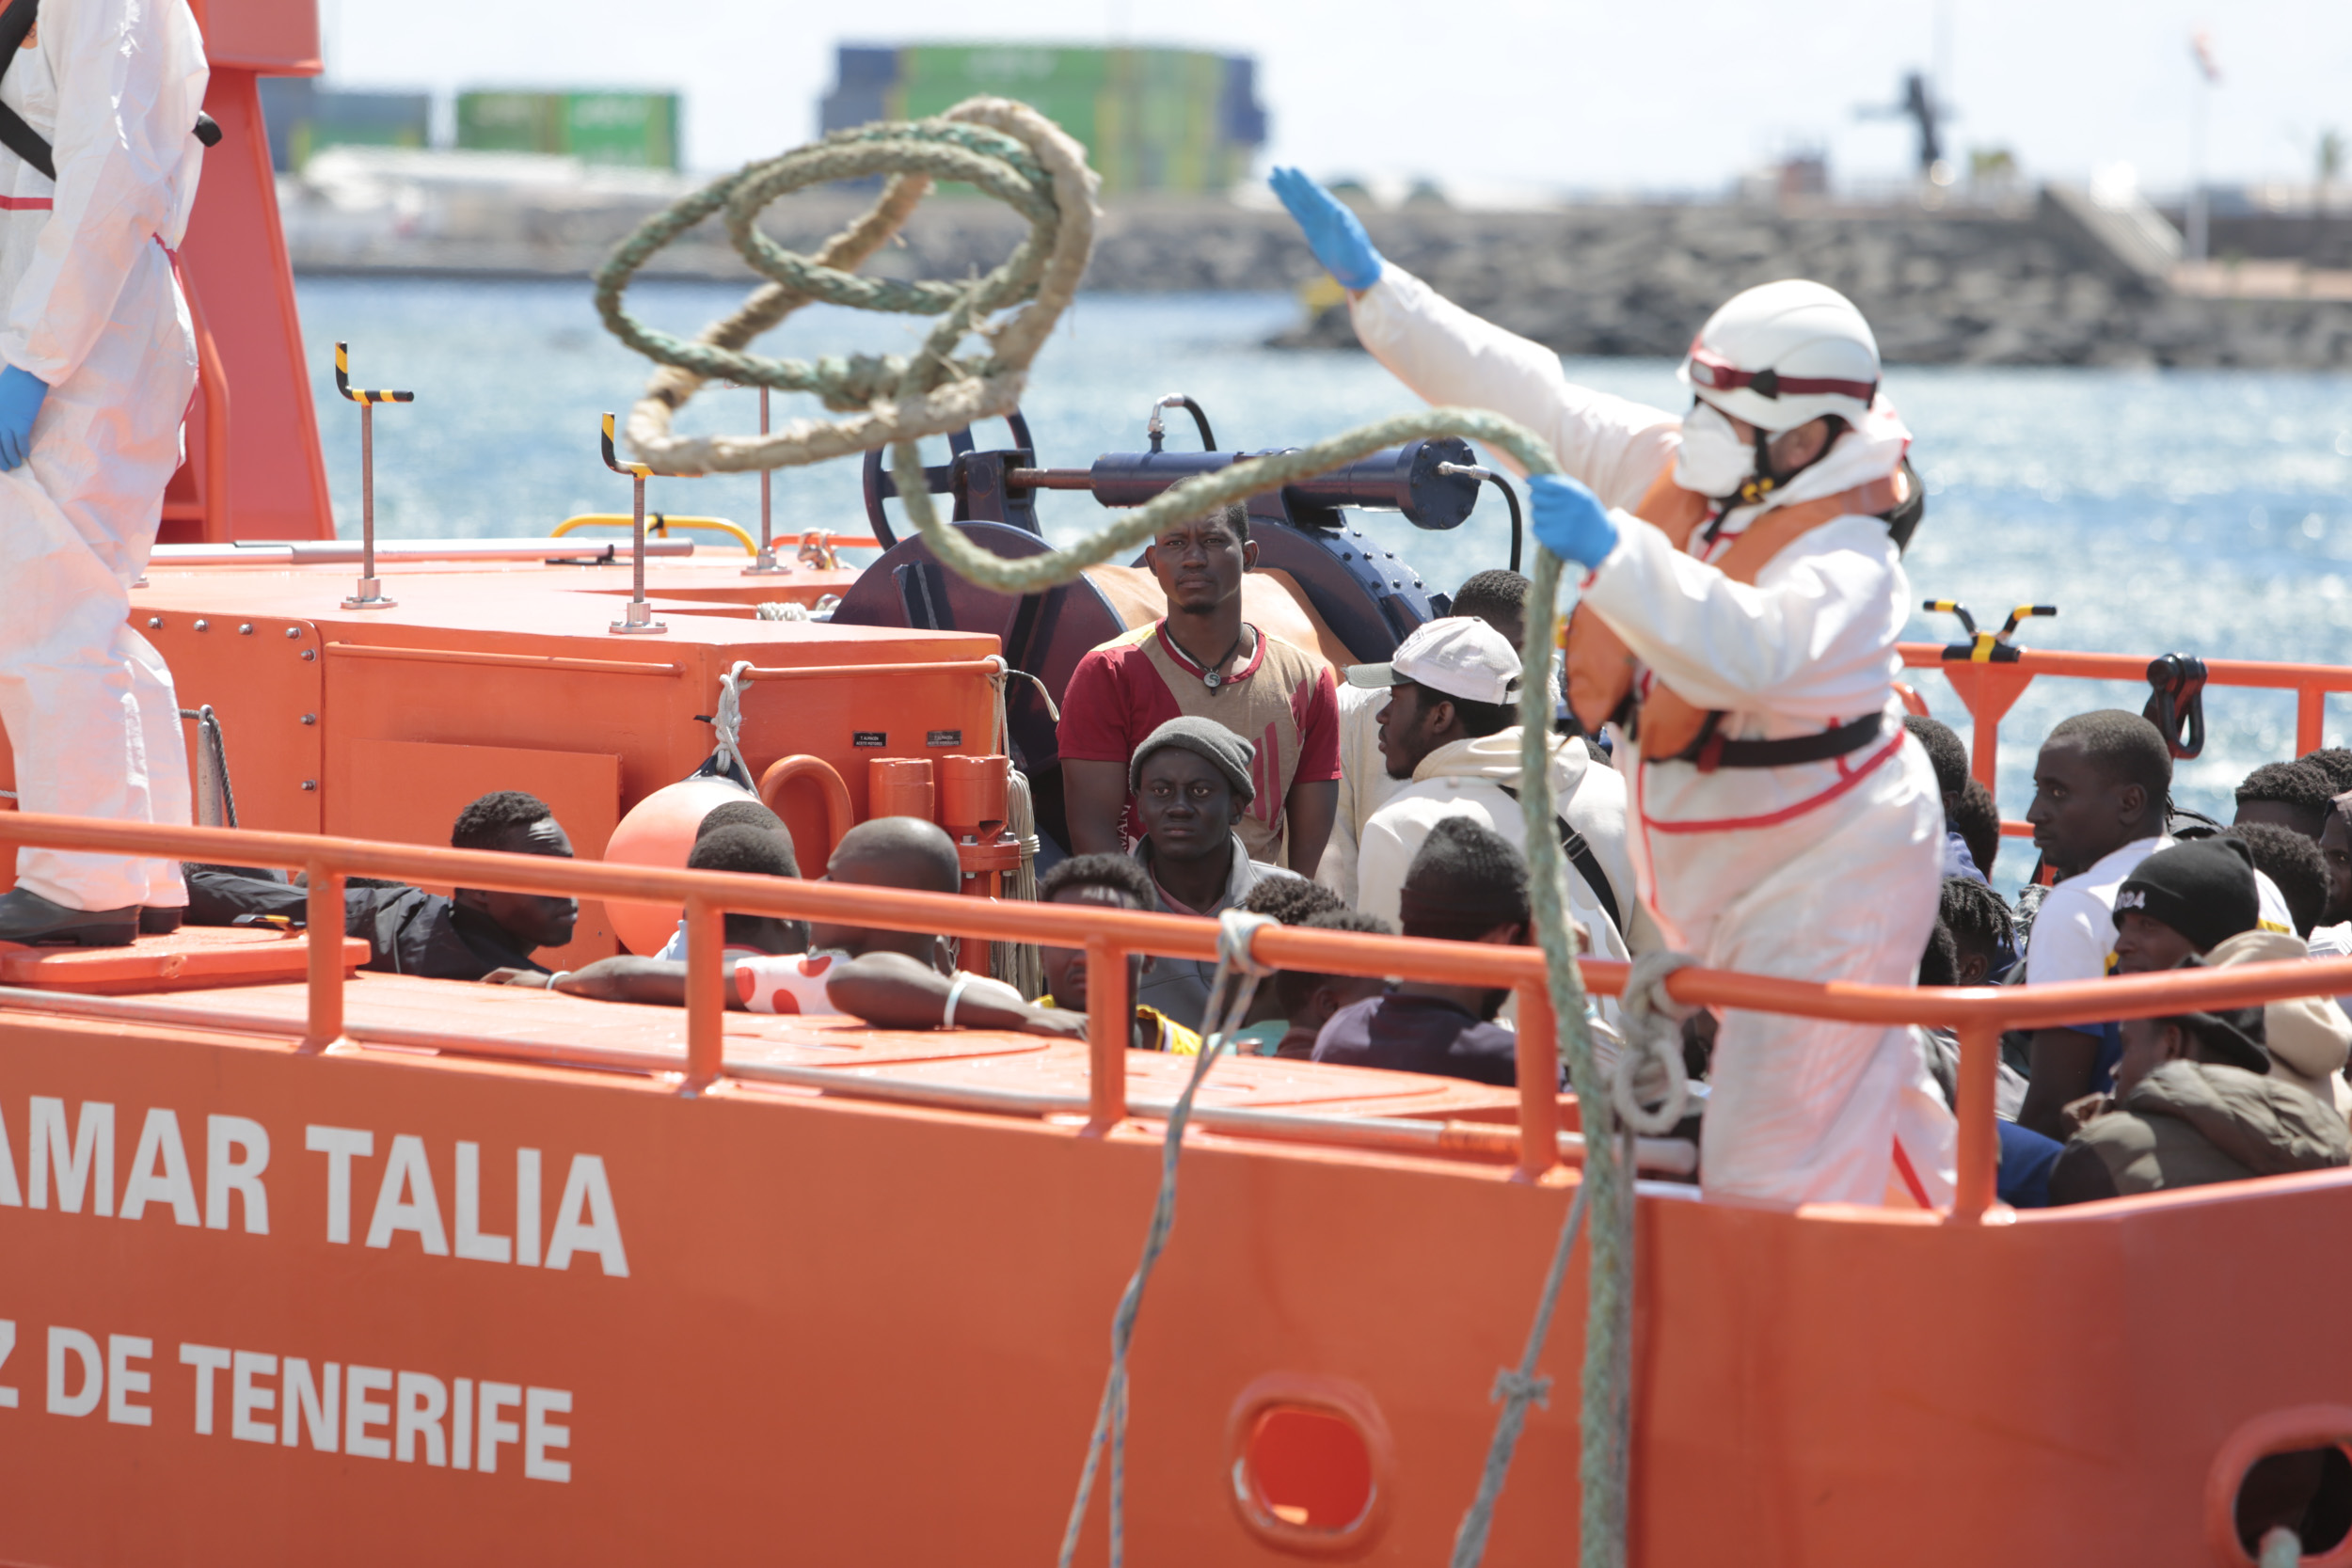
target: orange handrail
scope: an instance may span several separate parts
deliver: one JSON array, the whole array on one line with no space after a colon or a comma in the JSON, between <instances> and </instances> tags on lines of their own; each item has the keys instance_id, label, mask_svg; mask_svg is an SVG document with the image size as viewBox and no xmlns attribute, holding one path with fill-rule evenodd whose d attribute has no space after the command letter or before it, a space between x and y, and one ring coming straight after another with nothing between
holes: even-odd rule
<instances>
[{"instance_id":1,"label":"orange handrail","mask_svg":"<svg viewBox=\"0 0 2352 1568\"><path fill-rule=\"evenodd\" d=\"M1907 669L1942 669L1973 719L1972 774L1997 795L1996 771L2000 720L2033 679L2043 675L2145 683L2151 657L2029 648L2015 648L2016 657L1994 662L1946 657L1945 644L1905 641L1898 649ZM2233 659L2201 660L2208 686L2294 690L2296 694L2296 753L2308 752L2323 745L2325 700L2329 694L2352 693L2352 667ZM2007 818L2001 826L2005 836L2031 836L2028 824Z\"/></svg>"},{"instance_id":2,"label":"orange handrail","mask_svg":"<svg viewBox=\"0 0 2352 1568\"><path fill-rule=\"evenodd\" d=\"M1195 918L1083 906L974 899L875 887L241 830L135 824L41 814L0 813L0 843L307 870L309 880L309 1010L301 1050L317 1053L343 1037L342 886L350 874L530 894L684 903L689 911L687 1093L723 1077L723 913L734 911L930 932L952 928L994 941L1042 942L1085 949L1093 1002L1091 1012L1090 1127L1106 1128L1127 1118L1124 1070L1126 959L1135 952L1200 959L1216 958L1216 926ZM2352 993L2352 958L2276 962L2021 988L1911 988L1801 981L1692 967L1676 972L1666 988L1677 1002L1854 1022L1949 1025L1961 1035L1961 1180L1954 1217L1976 1218L1993 1202L1994 1063L2002 1030L2175 1013L2304 996ZM1333 974L1406 976L1517 990L1531 1024L1548 1012L1542 957L1537 950L1275 927L1257 933L1252 955L1274 966ZM1538 1173L1558 1161L1557 1139L1540 1096L1522 1103L1522 1170ZM1550 1037L1531 1028L1520 1036L1521 1082L1553 1083ZM1622 991L1628 965L1590 959L1581 965L1587 989L1603 995Z\"/></svg>"}]
</instances>

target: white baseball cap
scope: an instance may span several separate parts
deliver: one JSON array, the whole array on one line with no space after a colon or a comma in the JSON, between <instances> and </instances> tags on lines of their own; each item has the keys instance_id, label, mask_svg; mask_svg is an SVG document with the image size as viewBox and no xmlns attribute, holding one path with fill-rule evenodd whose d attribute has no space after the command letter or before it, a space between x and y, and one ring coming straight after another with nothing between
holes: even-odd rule
<instances>
[{"instance_id":1,"label":"white baseball cap","mask_svg":"<svg viewBox=\"0 0 2352 1568\"><path fill-rule=\"evenodd\" d=\"M1417 628L1399 645L1390 662L1351 666L1346 673L1350 684L1364 688L1391 687L1402 681L1414 683L1460 700L1501 705L1518 702L1522 665L1518 652L1503 636L1486 622L1474 617L1450 617L1429 621Z\"/></svg>"}]
</instances>

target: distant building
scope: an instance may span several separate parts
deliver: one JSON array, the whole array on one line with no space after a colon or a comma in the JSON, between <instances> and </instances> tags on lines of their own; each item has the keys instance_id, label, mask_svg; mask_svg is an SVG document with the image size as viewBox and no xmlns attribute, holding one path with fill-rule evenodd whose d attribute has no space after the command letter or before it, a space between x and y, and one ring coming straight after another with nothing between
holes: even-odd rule
<instances>
[{"instance_id":1,"label":"distant building","mask_svg":"<svg viewBox=\"0 0 2352 1568\"><path fill-rule=\"evenodd\" d=\"M316 151L334 146L423 148L430 143L432 99L429 93L351 91L321 87L313 77L262 77L260 87L273 166L283 173L299 170Z\"/></svg>"},{"instance_id":2,"label":"distant building","mask_svg":"<svg viewBox=\"0 0 2352 1568\"><path fill-rule=\"evenodd\" d=\"M1179 49L916 44L896 47L841 46L836 84L820 103L820 129L828 132L882 119L923 118L940 113L967 97L987 94L1018 99L1041 110L1084 145L1107 196L1147 192L1206 193L1226 191L1248 175L1251 157L1266 138L1267 116L1257 99L1253 58Z\"/></svg>"},{"instance_id":3,"label":"distant building","mask_svg":"<svg viewBox=\"0 0 2352 1568\"><path fill-rule=\"evenodd\" d=\"M460 92L456 104L456 139L458 148L478 150L534 152L573 156L586 163L675 170L680 166L681 98L675 92L475 90Z\"/></svg>"}]
</instances>

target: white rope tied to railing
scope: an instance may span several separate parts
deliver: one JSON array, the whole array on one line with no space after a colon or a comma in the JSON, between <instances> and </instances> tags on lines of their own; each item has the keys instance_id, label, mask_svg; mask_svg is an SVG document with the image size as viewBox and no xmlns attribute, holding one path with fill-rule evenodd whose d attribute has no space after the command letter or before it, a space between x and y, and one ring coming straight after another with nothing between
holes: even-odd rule
<instances>
[{"instance_id":1,"label":"white rope tied to railing","mask_svg":"<svg viewBox=\"0 0 2352 1568\"><path fill-rule=\"evenodd\" d=\"M712 761L718 772L739 782L748 782L752 775L740 743L741 705L746 673L754 668L751 660L740 660L720 676L721 694L713 720L716 748Z\"/></svg>"},{"instance_id":2,"label":"white rope tied to railing","mask_svg":"<svg viewBox=\"0 0 2352 1568\"><path fill-rule=\"evenodd\" d=\"M1700 1008L1673 1000L1663 983L1673 973L1698 962L1690 956L1661 949L1634 958L1621 1000L1622 1033L1626 1045L1611 1074L1611 1099L1620 1120L1643 1136L1661 1136L1672 1132L1684 1118L1690 1100L1690 1086L1682 1051L1681 1025Z\"/></svg>"},{"instance_id":3,"label":"white rope tied to railing","mask_svg":"<svg viewBox=\"0 0 2352 1568\"><path fill-rule=\"evenodd\" d=\"M1105 1442L1111 1460L1107 1499L1109 1564L1114 1568L1123 1564L1124 1495L1124 1446L1128 1411L1128 1360L1136 1319L1152 1272L1167 1242L1175 1215L1179 1151L1197 1094L1227 1040L1242 1028L1261 980L1274 971L1254 958L1250 946L1258 931L1279 923L1263 916L1230 910L1220 914L1219 957L1203 1016L1206 1030L1184 1088L1169 1113L1163 1145L1159 1190L1138 1265L1118 1305L1112 1329L1112 1359L1057 1560L1059 1568L1070 1568L1078 1544Z\"/></svg>"}]
</instances>

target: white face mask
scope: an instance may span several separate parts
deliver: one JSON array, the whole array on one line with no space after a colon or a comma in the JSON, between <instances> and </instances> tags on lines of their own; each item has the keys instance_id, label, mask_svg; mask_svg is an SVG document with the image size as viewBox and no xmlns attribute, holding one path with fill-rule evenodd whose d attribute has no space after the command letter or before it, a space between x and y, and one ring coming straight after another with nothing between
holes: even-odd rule
<instances>
[{"instance_id":1,"label":"white face mask","mask_svg":"<svg viewBox=\"0 0 2352 1568\"><path fill-rule=\"evenodd\" d=\"M1755 470L1755 452L1751 444L1741 439L1725 415L1709 404L1700 401L1684 416L1681 443L1674 468L1676 483L1683 488L1709 498L1734 497Z\"/></svg>"}]
</instances>

